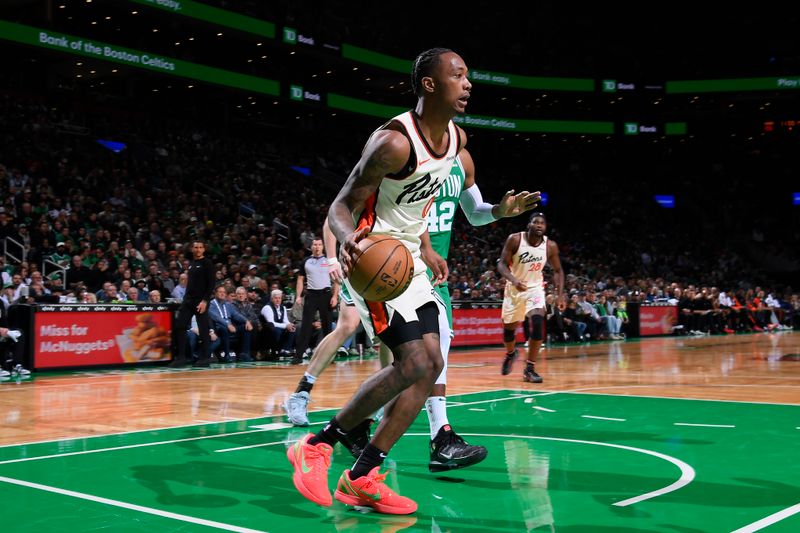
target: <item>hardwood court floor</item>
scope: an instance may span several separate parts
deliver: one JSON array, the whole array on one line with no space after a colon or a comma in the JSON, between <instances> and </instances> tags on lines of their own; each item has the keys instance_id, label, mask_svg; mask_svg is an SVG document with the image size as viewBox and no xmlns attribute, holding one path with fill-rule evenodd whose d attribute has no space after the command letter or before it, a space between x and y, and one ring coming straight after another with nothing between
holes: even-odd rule
<instances>
[{"instance_id":1,"label":"hardwood court floor","mask_svg":"<svg viewBox=\"0 0 800 533\"><path fill-rule=\"evenodd\" d=\"M537 368L546 383L534 386L520 381L521 361L509 377L499 375L500 350L453 352L449 380L450 420L457 431L490 449L485 463L442 476L427 472L427 421L422 414L389 456L390 485L421 503L414 517L389 517L358 513L338 504L326 510L307 502L293 490L284 446L305 432L285 425L280 403L294 388L303 368L267 365L180 371L150 369L44 375L29 381L0 383L0 491L6 504L3 531L143 531L287 531L300 529L378 531L715 531L800 530L800 468L796 459L800 432L800 332L701 338L670 338L550 348L545 351ZM349 361L332 366L313 389L311 423L322 424L376 366L377 361ZM331 486L351 460L337 448L331 473Z\"/></svg>"}]
</instances>

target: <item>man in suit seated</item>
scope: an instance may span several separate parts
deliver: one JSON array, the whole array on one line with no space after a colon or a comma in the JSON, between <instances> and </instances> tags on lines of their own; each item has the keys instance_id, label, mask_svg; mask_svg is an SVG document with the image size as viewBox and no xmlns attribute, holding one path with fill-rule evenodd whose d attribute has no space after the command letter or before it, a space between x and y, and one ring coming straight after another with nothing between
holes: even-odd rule
<instances>
[{"instance_id":1,"label":"man in suit seated","mask_svg":"<svg viewBox=\"0 0 800 533\"><path fill-rule=\"evenodd\" d=\"M248 348L250 341L249 336L254 326L228 301L227 289L223 286L220 286L215 289L215 297L208 306L209 314L213 328L221 340L222 349L218 358L221 363L233 362L230 359L230 337L237 332L237 324L244 326L244 332L248 337L246 341Z\"/></svg>"},{"instance_id":2,"label":"man in suit seated","mask_svg":"<svg viewBox=\"0 0 800 533\"><path fill-rule=\"evenodd\" d=\"M282 304L283 294L282 290L275 289L271 293L270 301L262 308L261 313L265 320L266 334L268 345L272 350L274 354L288 356L294 348L294 343L296 332L296 328L289 318L289 313L286 307Z\"/></svg>"}]
</instances>

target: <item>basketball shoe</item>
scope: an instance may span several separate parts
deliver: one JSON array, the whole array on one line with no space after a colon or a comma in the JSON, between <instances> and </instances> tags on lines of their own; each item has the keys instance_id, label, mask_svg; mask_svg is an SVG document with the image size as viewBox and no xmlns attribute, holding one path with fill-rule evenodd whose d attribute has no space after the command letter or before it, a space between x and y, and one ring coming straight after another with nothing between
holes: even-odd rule
<instances>
[{"instance_id":1,"label":"basketball shoe","mask_svg":"<svg viewBox=\"0 0 800 533\"><path fill-rule=\"evenodd\" d=\"M307 414L307 407L309 400L309 393L305 391L292 393L286 400L284 405L289 421L296 426L308 426L309 422Z\"/></svg>"},{"instance_id":2,"label":"basketball shoe","mask_svg":"<svg viewBox=\"0 0 800 533\"><path fill-rule=\"evenodd\" d=\"M429 471L437 472L467 467L480 462L486 458L488 452L485 447L470 445L461 437L453 431L448 424L438 430L436 437L430 443L430 454Z\"/></svg>"},{"instance_id":3,"label":"basketball shoe","mask_svg":"<svg viewBox=\"0 0 800 533\"><path fill-rule=\"evenodd\" d=\"M535 370L532 365L523 371L523 381L533 383L542 383L543 379Z\"/></svg>"},{"instance_id":4,"label":"basketball shoe","mask_svg":"<svg viewBox=\"0 0 800 533\"><path fill-rule=\"evenodd\" d=\"M501 374L504 375L508 375L511 371L514 362L517 357L518 353L516 348L513 353L506 353L505 358L502 365Z\"/></svg>"},{"instance_id":5,"label":"basketball shoe","mask_svg":"<svg viewBox=\"0 0 800 533\"><path fill-rule=\"evenodd\" d=\"M410 514L416 511L419 506L412 500L394 493L384 482L386 474L379 473L379 467L375 466L367 475L354 480L350 479L350 470L345 470L339 480L334 496L339 501L348 505L367 507L372 507L375 511L386 514Z\"/></svg>"},{"instance_id":6,"label":"basketball shoe","mask_svg":"<svg viewBox=\"0 0 800 533\"><path fill-rule=\"evenodd\" d=\"M293 482L298 491L309 500L323 506L331 506L332 499L328 486L328 470L330 466L332 450L331 446L322 442L312 446L306 442L314 435L310 433L287 449L287 458L294 468Z\"/></svg>"}]
</instances>

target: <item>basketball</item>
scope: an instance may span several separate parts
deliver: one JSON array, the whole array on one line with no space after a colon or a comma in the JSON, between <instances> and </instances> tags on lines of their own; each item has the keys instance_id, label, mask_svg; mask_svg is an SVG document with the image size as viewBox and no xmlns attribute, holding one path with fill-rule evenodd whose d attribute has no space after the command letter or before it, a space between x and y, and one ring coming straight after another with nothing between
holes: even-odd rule
<instances>
[{"instance_id":1,"label":"basketball","mask_svg":"<svg viewBox=\"0 0 800 533\"><path fill-rule=\"evenodd\" d=\"M409 250L396 238L384 235L370 235L358 242L358 246L362 254L353 266L349 275L350 282L354 290L367 301L381 302L393 299L400 295L407 289L414 274L414 268L413 259Z\"/></svg>"}]
</instances>

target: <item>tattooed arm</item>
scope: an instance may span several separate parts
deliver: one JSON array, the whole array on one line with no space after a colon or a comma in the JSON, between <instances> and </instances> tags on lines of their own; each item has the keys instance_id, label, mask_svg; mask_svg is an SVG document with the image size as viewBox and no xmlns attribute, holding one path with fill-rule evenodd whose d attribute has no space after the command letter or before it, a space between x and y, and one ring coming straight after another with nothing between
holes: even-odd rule
<instances>
[{"instance_id":1,"label":"tattooed arm","mask_svg":"<svg viewBox=\"0 0 800 533\"><path fill-rule=\"evenodd\" d=\"M370 227L356 231L354 216L358 216L364 208L366 202L377 189L382 179L388 174L400 172L408 160L411 148L407 138L399 132L386 129L377 131L370 137L359 161L329 209L328 218L330 229L341 244L340 260L343 273L346 277L354 261L361 254L355 244L369 233Z\"/></svg>"}]
</instances>

